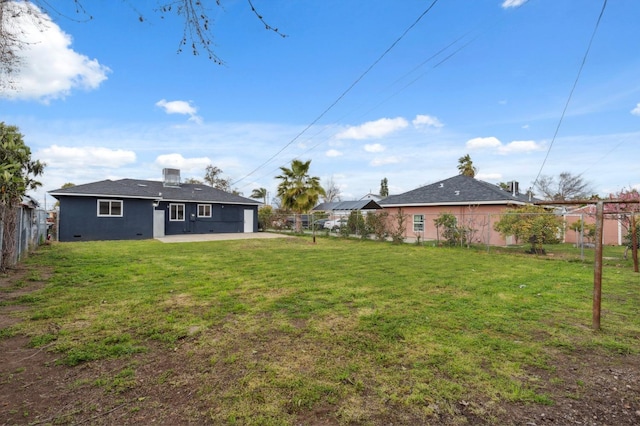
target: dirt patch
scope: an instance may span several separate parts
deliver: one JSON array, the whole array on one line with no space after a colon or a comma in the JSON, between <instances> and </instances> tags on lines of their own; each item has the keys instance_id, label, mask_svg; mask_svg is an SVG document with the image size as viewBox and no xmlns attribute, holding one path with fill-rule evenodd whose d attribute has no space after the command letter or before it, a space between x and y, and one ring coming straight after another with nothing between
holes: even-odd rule
<instances>
[{"instance_id":1,"label":"dirt patch","mask_svg":"<svg viewBox=\"0 0 640 426\"><path fill-rule=\"evenodd\" d=\"M537 379L539 390L551 397L554 405L513 405L507 406L509 411L505 419L517 419L527 425L564 424L599 425L640 425L640 355L614 355L597 352L574 352L570 354L556 353L552 362L555 367L554 371L540 370L533 372L532 376Z\"/></svg>"},{"instance_id":2,"label":"dirt patch","mask_svg":"<svg viewBox=\"0 0 640 426\"><path fill-rule=\"evenodd\" d=\"M32 348L27 337L5 333L0 342L0 425L19 424L87 424L96 425L119 424L218 424L216 400L206 395L223 394L226 384L238 380L240 372L222 363L212 364L208 353L187 337L174 348L159 345L147 345L149 351L126 358L88 362L75 367L59 365L57 354L48 347ZM350 406L351 424L388 425L392 424L475 425L636 425L640 424L640 356L600 352L558 351L552 353L549 364L554 368L528 371L527 384L537 387L539 393L547 396L551 404L527 404L488 401L460 401L452 407L438 411L438 407L428 407L434 413L429 417L419 417L402 406L377 407L376 414L372 416L370 408L361 404ZM0 279L0 326L5 330L17 321L21 297L43 286L26 270L16 270ZM337 425L342 423L335 405L323 403L308 409L295 409L295 425Z\"/></svg>"}]
</instances>

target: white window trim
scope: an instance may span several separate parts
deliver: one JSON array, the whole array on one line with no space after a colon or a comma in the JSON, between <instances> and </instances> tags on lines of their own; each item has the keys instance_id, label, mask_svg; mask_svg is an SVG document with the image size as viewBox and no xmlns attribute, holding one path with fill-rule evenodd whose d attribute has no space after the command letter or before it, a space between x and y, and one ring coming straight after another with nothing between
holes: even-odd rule
<instances>
[{"instance_id":1,"label":"white window trim","mask_svg":"<svg viewBox=\"0 0 640 426\"><path fill-rule=\"evenodd\" d=\"M184 222L186 217L185 204L172 203L170 204L169 205L169 221L174 222L172 221L177 221ZM182 218L172 218L172 209L174 205L177 208L181 206L182 208ZM176 216L180 216L177 214L178 210L176 210Z\"/></svg>"},{"instance_id":2,"label":"white window trim","mask_svg":"<svg viewBox=\"0 0 640 426\"><path fill-rule=\"evenodd\" d=\"M414 214L413 217L413 232L424 232L425 218L426 217L422 214ZM420 216L422 220L417 222L416 221L416 217ZM423 229L416 229L416 225L421 225L421 228Z\"/></svg>"},{"instance_id":3,"label":"white window trim","mask_svg":"<svg viewBox=\"0 0 640 426\"><path fill-rule=\"evenodd\" d=\"M198 204L197 207L197 216L200 217L207 218L211 218L212 216L212 208L211 204ZM200 206L208 208L208 215L200 215Z\"/></svg>"},{"instance_id":4,"label":"white window trim","mask_svg":"<svg viewBox=\"0 0 640 426\"><path fill-rule=\"evenodd\" d=\"M97 216L100 217L123 217L123 201L121 200L99 199L97 201ZM100 204L102 203L109 203L109 214L101 214L100 211ZM112 209L112 205L116 203L120 203L120 214L117 215L111 214Z\"/></svg>"}]
</instances>

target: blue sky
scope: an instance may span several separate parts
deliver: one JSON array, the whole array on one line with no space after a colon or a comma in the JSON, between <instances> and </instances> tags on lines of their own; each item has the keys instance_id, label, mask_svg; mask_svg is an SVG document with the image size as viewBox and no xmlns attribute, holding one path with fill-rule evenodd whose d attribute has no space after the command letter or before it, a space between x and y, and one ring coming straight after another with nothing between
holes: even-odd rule
<instances>
[{"instance_id":1,"label":"blue sky","mask_svg":"<svg viewBox=\"0 0 640 426\"><path fill-rule=\"evenodd\" d=\"M493 183L514 180L527 189L539 174L556 176L564 170L584 177L600 195L640 185L640 27L640 3L636 0L609 0L562 122L561 118L603 5L603 1L440 0L382 57L383 53L425 12L433 0L308 0L252 0L266 21L288 37L266 31L245 0L223 0L223 9L212 4L215 51L226 63L221 66L188 51L176 53L183 29L178 17L162 18L153 12L156 1L132 2L83 0L86 14L76 13L71 0L60 0L52 22L42 31L32 31L30 22L20 22L31 43L24 50L17 91L4 91L0 97L0 120L19 127L35 158L47 163L42 189L33 194L43 203L46 192L70 182L79 184L106 179L134 178L159 180L165 167L180 168L182 178L202 178L208 163L220 167L246 197L254 188L265 187L274 196L280 166L288 166L292 159L311 160L311 173L325 184L332 180L341 190L344 201L379 192L381 179L388 178L390 193L401 193L457 174L457 159L468 153L479 170L477 178ZM146 18L139 23L137 11Z\"/></svg>"}]
</instances>

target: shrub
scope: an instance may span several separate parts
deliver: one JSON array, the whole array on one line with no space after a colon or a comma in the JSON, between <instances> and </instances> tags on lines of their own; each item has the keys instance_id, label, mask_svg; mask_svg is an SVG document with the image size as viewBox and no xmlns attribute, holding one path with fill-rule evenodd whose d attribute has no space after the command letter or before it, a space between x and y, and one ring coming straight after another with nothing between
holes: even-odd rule
<instances>
[{"instance_id":1,"label":"shrub","mask_svg":"<svg viewBox=\"0 0 640 426\"><path fill-rule=\"evenodd\" d=\"M563 222L562 217L548 212L544 207L538 206L527 206L514 209L509 209L494 226L495 230L505 237L512 235L517 241L525 241L531 244L531 252L540 254L544 253L543 244L555 244L559 243L562 236Z\"/></svg>"},{"instance_id":2,"label":"shrub","mask_svg":"<svg viewBox=\"0 0 640 426\"><path fill-rule=\"evenodd\" d=\"M258 225L259 229L264 230L271 226L272 219L273 215L273 208L270 206L263 206L258 209Z\"/></svg>"},{"instance_id":3,"label":"shrub","mask_svg":"<svg viewBox=\"0 0 640 426\"><path fill-rule=\"evenodd\" d=\"M397 213L392 217L395 222L395 226L392 226L389 234L390 234L393 244L398 244L403 243L406 237L406 224L407 216L401 208L398 208Z\"/></svg>"},{"instance_id":4,"label":"shrub","mask_svg":"<svg viewBox=\"0 0 640 426\"><path fill-rule=\"evenodd\" d=\"M366 225L368 232L374 234L376 240L382 241L386 239L389 235L388 228L388 211L378 211L374 213L369 213L366 217Z\"/></svg>"},{"instance_id":5,"label":"shrub","mask_svg":"<svg viewBox=\"0 0 640 426\"><path fill-rule=\"evenodd\" d=\"M352 211L348 218L346 227L347 227L350 234L355 234L362 235L366 234L365 224L365 220L361 212L357 211Z\"/></svg>"}]
</instances>

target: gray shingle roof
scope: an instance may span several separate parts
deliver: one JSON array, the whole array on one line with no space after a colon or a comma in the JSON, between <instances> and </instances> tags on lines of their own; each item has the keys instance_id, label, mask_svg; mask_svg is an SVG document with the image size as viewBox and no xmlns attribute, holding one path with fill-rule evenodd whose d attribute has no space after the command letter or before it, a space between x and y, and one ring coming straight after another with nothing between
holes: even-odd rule
<instances>
[{"instance_id":1,"label":"gray shingle roof","mask_svg":"<svg viewBox=\"0 0 640 426\"><path fill-rule=\"evenodd\" d=\"M376 201L368 199L363 200L322 203L312 209L312 210L317 211L333 211L344 210L342 211L351 210L365 210L382 209Z\"/></svg>"},{"instance_id":2,"label":"gray shingle roof","mask_svg":"<svg viewBox=\"0 0 640 426\"><path fill-rule=\"evenodd\" d=\"M378 202L382 206L429 205L509 204L529 204L536 199L530 200L527 194L518 194L514 195L510 192L506 191L495 185L462 175L458 175L453 177L397 195L392 195Z\"/></svg>"},{"instance_id":3,"label":"gray shingle roof","mask_svg":"<svg viewBox=\"0 0 640 426\"><path fill-rule=\"evenodd\" d=\"M236 195L202 184L182 184L178 186L166 186L160 181L155 181L128 179L115 180L117 181L106 180L50 191L49 194L55 197L62 196L85 196L135 198L169 201L202 202L257 205L262 204L254 200Z\"/></svg>"}]
</instances>

